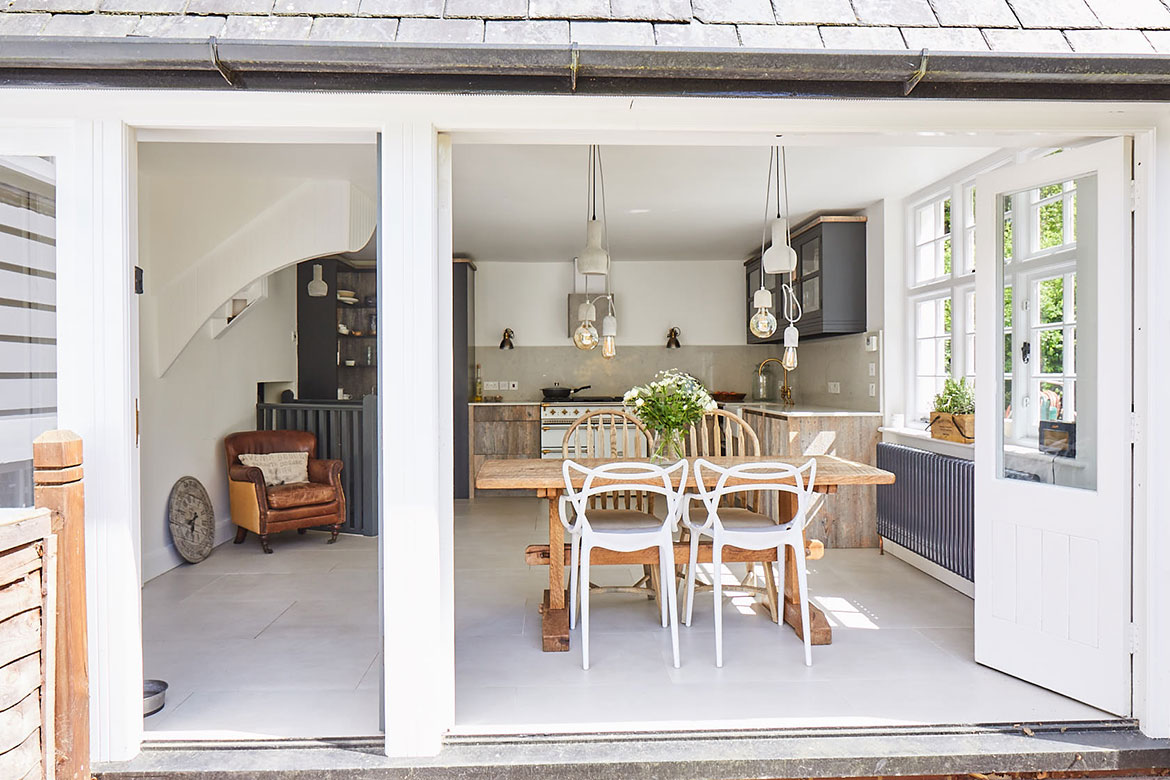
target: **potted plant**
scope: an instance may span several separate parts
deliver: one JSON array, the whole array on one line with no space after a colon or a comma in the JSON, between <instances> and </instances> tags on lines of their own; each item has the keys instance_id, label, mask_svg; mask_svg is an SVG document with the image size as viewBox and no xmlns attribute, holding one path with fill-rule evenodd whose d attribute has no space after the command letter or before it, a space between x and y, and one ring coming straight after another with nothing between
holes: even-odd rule
<instances>
[{"instance_id":1,"label":"potted plant","mask_svg":"<svg viewBox=\"0 0 1170 780\"><path fill-rule=\"evenodd\" d=\"M974 387L966 383L966 378L956 380L948 378L945 382L942 392L935 396L929 424L932 438L963 443L973 443L975 438L974 420L975 404Z\"/></svg>"},{"instance_id":2,"label":"potted plant","mask_svg":"<svg viewBox=\"0 0 1170 780\"><path fill-rule=\"evenodd\" d=\"M684 457L683 432L702 419L705 414L716 409L717 405L700 382L688 374L673 369L661 372L649 384L632 388L624 394L624 404L655 436L652 460L660 463L673 462Z\"/></svg>"}]
</instances>

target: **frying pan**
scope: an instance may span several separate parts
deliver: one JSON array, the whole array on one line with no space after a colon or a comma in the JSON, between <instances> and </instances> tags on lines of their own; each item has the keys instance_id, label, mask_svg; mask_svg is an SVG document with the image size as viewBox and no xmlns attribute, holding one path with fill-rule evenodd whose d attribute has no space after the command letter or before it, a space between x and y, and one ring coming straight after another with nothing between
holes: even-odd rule
<instances>
[{"instance_id":1,"label":"frying pan","mask_svg":"<svg viewBox=\"0 0 1170 780\"><path fill-rule=\"evenodd\" d=\"M550 400L567 399L572 395L582 390L589 389L592 385L587 385L575 388L562 387L558 383L554 383L554 386L550 387L542 388L543 397Z\"/></svg>"}]
</instances>

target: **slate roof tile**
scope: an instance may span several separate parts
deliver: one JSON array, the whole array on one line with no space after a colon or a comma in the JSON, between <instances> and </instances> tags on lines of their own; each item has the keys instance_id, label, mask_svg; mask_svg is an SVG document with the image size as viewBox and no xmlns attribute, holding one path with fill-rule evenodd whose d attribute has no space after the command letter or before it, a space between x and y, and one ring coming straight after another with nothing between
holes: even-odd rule
<instances>
[{"instance_id":1,"label":"slate roof tile","mask_svg":"<svg viewBox=\"0 0 1170 780\"><path fill-rule=\"evenodd\" d=\"M1068 30L1065 35L1074 51L1084 53L1140 53L1149 54L1154 52L1153 46L1140 30Z\"/></svg>"},{"instance_id":2,"label":"slate roof tile","mask_svg":"<svg viewBox=\"0 0 1170 780\"><path fill-rule=\"evenodd\" d=\"M484 41L484 21L477 19L403 18L398 26L397 42L449 44L480 43ZM363 0L363 7L369 0Z\"/></svg>"},{"instance_id":3,"label":"slate roof tile","mask_svg":"<svg viewBox=\"0 0 1170 780\"><path fill-rule=\"evenodd\" d=\"M100 0L98 10L104 13L168 14L173 15L182 15L188 0Z\"/></svg>"},{"instance_id":4,"label":"slate roof tile","mask_svg":"<svg viewBox=\"0 0 1170 780\"><path fill-rule=\"evenodd\" d=\"M1103 25L1112 28L1170 28L1170 11L1158 0L1086 0L1091 9Z\"/></svg>"},{"instance_id":5,"label":"slate roof tile","mask_svg":"<svg viewBox=\"0 0 1170 780\"><path fill-rule=\"evenodd\" d=\"M901 30L907 46L912 49L927 49L934 52L987 51L989 46L981 30L967 27L949 28L912 28L908 27Z\"/></svg>"},{"instance_id":6,"label":"slate roof tile","mask_svg":"<svg viewBox=\"0 0 1170 780\"><path fill-rule=\"evenodd\" d=\"M649 46L655 46L655 37L653 23L641 21L622 22L572 21L570 25L570 37L572 41L582 45Z\"/></svg>"},{"instance_id":7,"label":"slate roof tile","mask_svg":"<svg viewBox=\"0 0 1170 780\"><path fill-rule=\"evenodd\" d=\"M443 11L443 0L360 0L359 14L365 16L420 17L440 17Z\"/></svg>"},{"instance_id":8,"label":"slate roof tile","mask_svg":"<svg viewBox=\"0 0 1170 780\"><path fill-rule=\"evenodd\" d=\"M815 25L738 25L738 31L743 47L767 49L823 49L824 45L818 29Z\"/></svg>"},{"instance_id":9,"label":"slate roof tile","mask_svg":"<svg viewBox=\"0 0 1170 780\"><path fill-rule=\"evenodd\" d=\"M739 46L739 40L735 25L726 24L706 24L693 22L689 24L658 23L654 25L656 43L661 46L678 47L695 47L731 48Z\"/></svg>"},{"instance_id":10,"label":"slate roof tile","mask_svg":"<svg viewBox=\"0 0 1170 780\"><path fill-rule=\"evenodd\" d=\"M311 16L237 16L228 16L222 35L225 40L270 40L293 41L306 39L314 21Z\"/></svg>"},{"instance_id":11,"label":"slate roof tile","mask_svg":"<svg viewBox=\"0 0 1170 780\"><path fill-rule=\"evenodd\" d=\"M692 17L692 9L690 0L610 0L610 14L613 19L624 20L659 21L690 21Z\"/></svg>"},{"instance_id":12,"label":"slate roof tile","mask_svg":"<svg viewBox=\"0 0 1170 780\"><path fill-rule=\"evenodd\" d=\"M49 13L0 13L0 35L39 35L51 17Z\"/></svg>"},{"instance_id":13,"label":"slate roof tile","mask_svg":"<svg viewBox=\"0 0 1170 780\"><path fill-rule=\"evenodd\" d=\"M139 16L122 14L56 14L49 19L42 31L42 35L55 36L116 37L124 37L130 34L139 22Z\"/></svg>"},{"instance_id":14,"label":"slate roof tile","mask_svg":"<svg viewBox=\"0 0 1170 780\"><path fill-rule=\"evenodd\" d=\"M567 45L570 41L570 23L563 20L504 20L485 22L484 42L489 44L546 45Z\"/></svg>"},{"instance_id":15,"label":"slate roof tile","mask_svg":"<svg viewBox=\"0 0 1170 780\"><path fill-rule=\"evenodd\" d=\"M171 38L204 39L212 36L221 37L226 23L226 16L194 16L190 15L174 16L146 15L142 17L132 33L133 36L157 38Z\"/></svg>"},{"instance_id":16,"label":"slate roof tile","mask_svg":"<svg viewBox=\"0 0 1170 780\"><path fill-rule=\"evenodd\" d=\"M775 23L775 16L770 0L692 0L692 6L695 20L706 23Z\"/></svg>"},{"instance_id":17,"label":"slate roof tile","mask_svg":"<svg viewBox=\"0 0 1170 780\"><path fill-rule=\"evenodd\" d=\"M813 24L852 25L858 24L857 15L848 0L818 0L812 3L805 0L773 0L774 8L778 21L783 24L796 24L809 23Z\"/></svg>"},{"instance_id":18,"label":"slate roof tile","mask_svg":"<svg viewBox=\"0 0 1170 780\"><path fill-rule=\"evenodd\" d=\"M1005 0L932 0L932 5L940 25L953 27L1019 27L1019 22Z\"/></svg>"},{"instance_id":19,"label":"slate roof tile","mask_svg":"<svg viewBox=\"0 0 1170 780\"><path fill-rule=\"evenodd\" d=\"M314 20L309 36L310 40L335 41L357 41L369 43L385 43L394 41L399 23L397 19L383 18L325 17Z\"/></svg>"},{"instance_id":20,"label":"slate roof tile","mask_svg":"<svg viewBox=\"0 0 1170 780\"><path fill-rule=\"evenodd\" d=\"M826 49L854 51L868 51L901 50L907 48L900 30L895 27L863 27L825 26L820 28L821 36Z\"/></svg>"},{"instance_id":21,"label":"slate roof tile","mask_svg":"<svg viewBox=\"0 0 1170 780\"><path fill-rule=\"evenodd\" d=\"M1069 52L1071 48L1060 30L1016 30L1012 29L992 30L983 31L992 51L1021 52L1040 52L1044 53Z\"/></svg>"},{"instance_id":22,"label":"slate roof tile","mask_svg":"<svg viewBox=\"0 0 1170 780\"><path fill-rule=\"evenodd\" d=\"M1024 28L1057 29L1084 28L1100 27L1101 23L1084 0L1008 0L1012 9Z\"/></svg>"},{"instance_id":23,"label":"slate roof tile","mask_svg":"<svg viewBox=\"0 0 1170 780\"><path fill-rule=\"evenodd\" d=\"M99 0L9 0L4 11L15 12L40 11L58 13L67 13L71 12L86 13L96 11Z\"/></svg>"},{"instance_id":24,"label":"slate roof tile","mask_svg":"<svg viewBox=\"0 0 1170 780\"><path fill-rule=\"evenodd\" d=\"M856 11L858 20L863 25L932 26L938 26L938 21L927 0L853 0L853 6Z\"/></svg>"},{"instance_id":25,"label":"slate roof tile","mask_svg":"<svg viewBox=\"0 0 1170 780\"><path fill-rule=\"evenodd\" d=\"M543 18L570 19L588 19L605 20L609 18L609 0L529 0L529 17L534 19Z\"/></svg>"},{"instance_id":26,"label":"slate roof tile","mask_svg":"<svg viewBox=\"0 0 1170 780\"><path fill-rule=\"evenodd\" d=\"M200 15L208 14L217 15L262 15L270 13L274 4L274 0L189 0L186 13Z\"/></svg>"},{"instance_id":27,"label":"slate roof tile","mask_svg":"<svg viewBox=\"0 0 1170 780\"><path fill-rule=\"evenodd\" d=\"M443 15L449 18L479 18L496 20L503 19L521 19L528 15L528 0L446 0Z\"/></svg>"}]
</instances>

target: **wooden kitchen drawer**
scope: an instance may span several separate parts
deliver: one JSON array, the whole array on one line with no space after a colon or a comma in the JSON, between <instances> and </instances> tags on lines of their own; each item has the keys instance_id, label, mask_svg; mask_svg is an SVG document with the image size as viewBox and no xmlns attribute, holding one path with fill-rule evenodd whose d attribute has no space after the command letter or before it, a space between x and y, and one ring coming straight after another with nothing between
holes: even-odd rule
<instances>
[{"instance_id":1,"label":"wooden kitchen drawer","mask_svg":"<svg viewBox=\"0 0 1170 780\"><path fill-rule=\"evenodd\" d=\"M487 422L496 421L539 421L540 415L540 406L535 404L494 404L490 405L477 405L473 407L474 420Z\"/></svg>"}]
</instances>

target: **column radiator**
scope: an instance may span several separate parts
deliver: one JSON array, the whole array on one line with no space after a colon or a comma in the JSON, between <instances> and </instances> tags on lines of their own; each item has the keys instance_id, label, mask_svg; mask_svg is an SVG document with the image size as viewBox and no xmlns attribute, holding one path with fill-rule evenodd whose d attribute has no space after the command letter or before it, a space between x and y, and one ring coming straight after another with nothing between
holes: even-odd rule
<instances>
[{"instance_id":1,"label":"column radiator","mask_svg":"<svg viewBox=\"0 0 1170 780\"><path fill-rule=\"evenodd\" d=\"M344 465L340 478L346 498L347 521L342 527L342 532L376 536L378 529L377 507L378 463L377 396L368 395L360 402L302 401L275 404L261 403L257 405L257 430L296 430L313 432L317 437L319 458L343 460Z\"/></svg>"},{"instance_id":2,"label":"column radiator","mask_svg":"<svg viewBox=\"0 0 1170 780\"><path fill-rule=\"evenodd\" d=\"M974 579L974 466L972 461L888 443L879 443L877 447L877 466L896 474L895 484L877 486L877 528L879 535L910 550L970 582Z\"/></svg>"}]
</instances>

